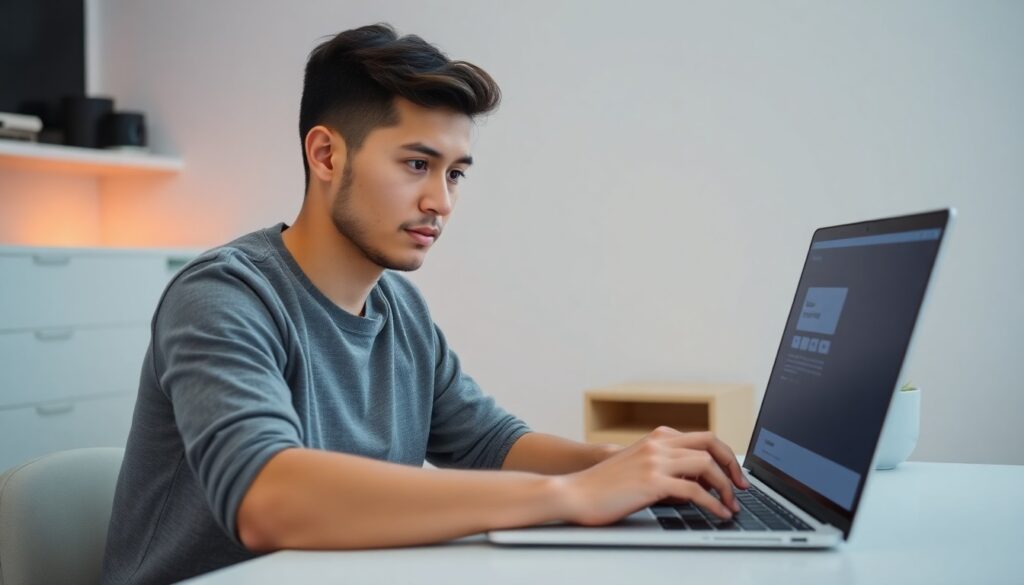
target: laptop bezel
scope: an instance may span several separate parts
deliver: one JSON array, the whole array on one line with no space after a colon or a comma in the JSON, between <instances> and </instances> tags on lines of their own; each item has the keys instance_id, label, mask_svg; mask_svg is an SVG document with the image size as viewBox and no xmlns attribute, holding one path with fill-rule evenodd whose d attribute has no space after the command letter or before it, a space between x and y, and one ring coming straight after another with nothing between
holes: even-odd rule
<instances>
[{"instance_id":1,"label":"laptop bezel","mask_svg":"<svg viewBox=\"0 0 1024 585\"><path fill-rule=\"evenodd\" d=\"M953 210L948 208L923 213L870 220L820 228L815 231L809 245L791 306L784 326L764 397L756 419L743 466L753 475L791 502L819 520L841 530L844 540L848 537L866 485L874 464L874 457L857 488L852 507L848 511L754 454L754 444L760 429L761 419L779 361L779 353L785 350L786 329L797 304L800 287L803 282L814 243L832 240L934 228L941 228L938 245L929 272L929 276L920 301L917 306L914 322L901 356L901 370L912 342L914 333L946 238ZM881 432L881 427L876 437L873 452L877 456L877 447ZM892 382L894 391L899 377Z\"/></svg>"}]
</instances>

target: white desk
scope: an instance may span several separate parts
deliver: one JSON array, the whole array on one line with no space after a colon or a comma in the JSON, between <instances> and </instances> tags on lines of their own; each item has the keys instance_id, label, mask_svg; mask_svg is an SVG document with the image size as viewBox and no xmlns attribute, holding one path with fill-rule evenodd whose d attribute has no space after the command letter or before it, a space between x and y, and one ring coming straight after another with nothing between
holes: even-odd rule
<instances>
[{"instance_id":1,"label":"white desk","mask_svg":"<svg viewBox=\"0 0 1024 585\"><path fill-rule=\"evenodd\" d=\"M873 473L850 540L833 551L754 551L693 549L559 548L518 548L490 545L479 536L435 546L385 550L345 552L282 551L202 576L190 582L207 585L234 583L278 585L285 583L442 583L453 585L556 583L721 584L821 583L836 584L900 584L925 583L1024 584L1024 571L1018 567L1024 558L1024 506L1021 489L1024 484L1024 466L1006 466L928 463L905 463L895 470Z\"/></svg>"}]
</instances>

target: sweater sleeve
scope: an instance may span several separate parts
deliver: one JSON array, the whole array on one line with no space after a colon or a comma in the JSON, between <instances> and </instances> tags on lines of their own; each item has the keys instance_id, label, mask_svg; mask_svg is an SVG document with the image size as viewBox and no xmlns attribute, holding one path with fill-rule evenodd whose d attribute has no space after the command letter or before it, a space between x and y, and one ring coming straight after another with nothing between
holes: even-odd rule
<instances>
[{"instance_id":1,"label":"sweater sleeve","mask_svg":"<svg viewBox=\"0 0 1024 585\"><path fill-rule=\"evenodd\" d=\"M254 478L272 456L283 449L302 446L301 428L283 373L285 359L281 317L276 318L270 295L261 294L259 280L232 262L215 261L200 263L180 275L167 291L156 314L153 327L154 368L161 389L172 403L175 420L184 445L185 458L203 491L214 518L227 535L239 544L235 514Z\"/></svg>"},{"instance_id":2,"label":"sweater sleeve","mask_svg":"<svg viewBox=\"0 0 1024 585\"><path fill-rule=\"evenodd\" d=\"M475 381L462 371L458 357L448 345L444 335L434 324L435 368L434 395L427 458L433 464L440 467L499 469L514 442L530 430L525 423L502 409L493 398L485 395Z\"/></svg>"}]
</instances>

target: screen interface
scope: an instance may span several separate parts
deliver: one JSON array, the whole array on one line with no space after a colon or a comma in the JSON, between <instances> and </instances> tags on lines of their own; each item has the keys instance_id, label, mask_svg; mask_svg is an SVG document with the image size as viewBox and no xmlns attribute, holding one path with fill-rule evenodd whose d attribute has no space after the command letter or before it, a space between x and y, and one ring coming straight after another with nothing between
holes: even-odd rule
<instances>
[{"instance_id":1,"label":"screen interface","mask_svg":"<svg viewBox=\"0 0 1024 585\"><path fill-rule=\"evenodd\" d=\"M753 454L844 509L851 510L861 482L866 475L938 249L942 229L936 228L813 242L768 387L769 398L763 404L753 445Z\"/></svg>"}]
</instances>

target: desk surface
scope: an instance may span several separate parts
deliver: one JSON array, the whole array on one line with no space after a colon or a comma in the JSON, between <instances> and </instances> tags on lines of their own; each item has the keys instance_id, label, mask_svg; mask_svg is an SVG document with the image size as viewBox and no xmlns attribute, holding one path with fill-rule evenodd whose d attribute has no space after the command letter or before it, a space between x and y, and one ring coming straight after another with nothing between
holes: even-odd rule
<instances>
[{"instance_id":1,"label":"desk surface","mask_svg":"<svg viewBox=\"0 0 1024 585\"><path fill-rule=\"evenodd\" d=\"M1018 568L1024 552L1024 505L1020 493L1024 480L1024 466L912 463L872 474L850 540L831 551L667 549L558 547L502 547L489 544L480 535L441 545L389 550L327 552L282 551L202 576L190 582L205 585L236 583L278 585L285 583L404 583L437 582L458 585L584 582L596 584L629 582L645 584L714 583L836 583L840 584L919 583L1024 583L1024 573Z\"/></svg>"}]
</instances>

